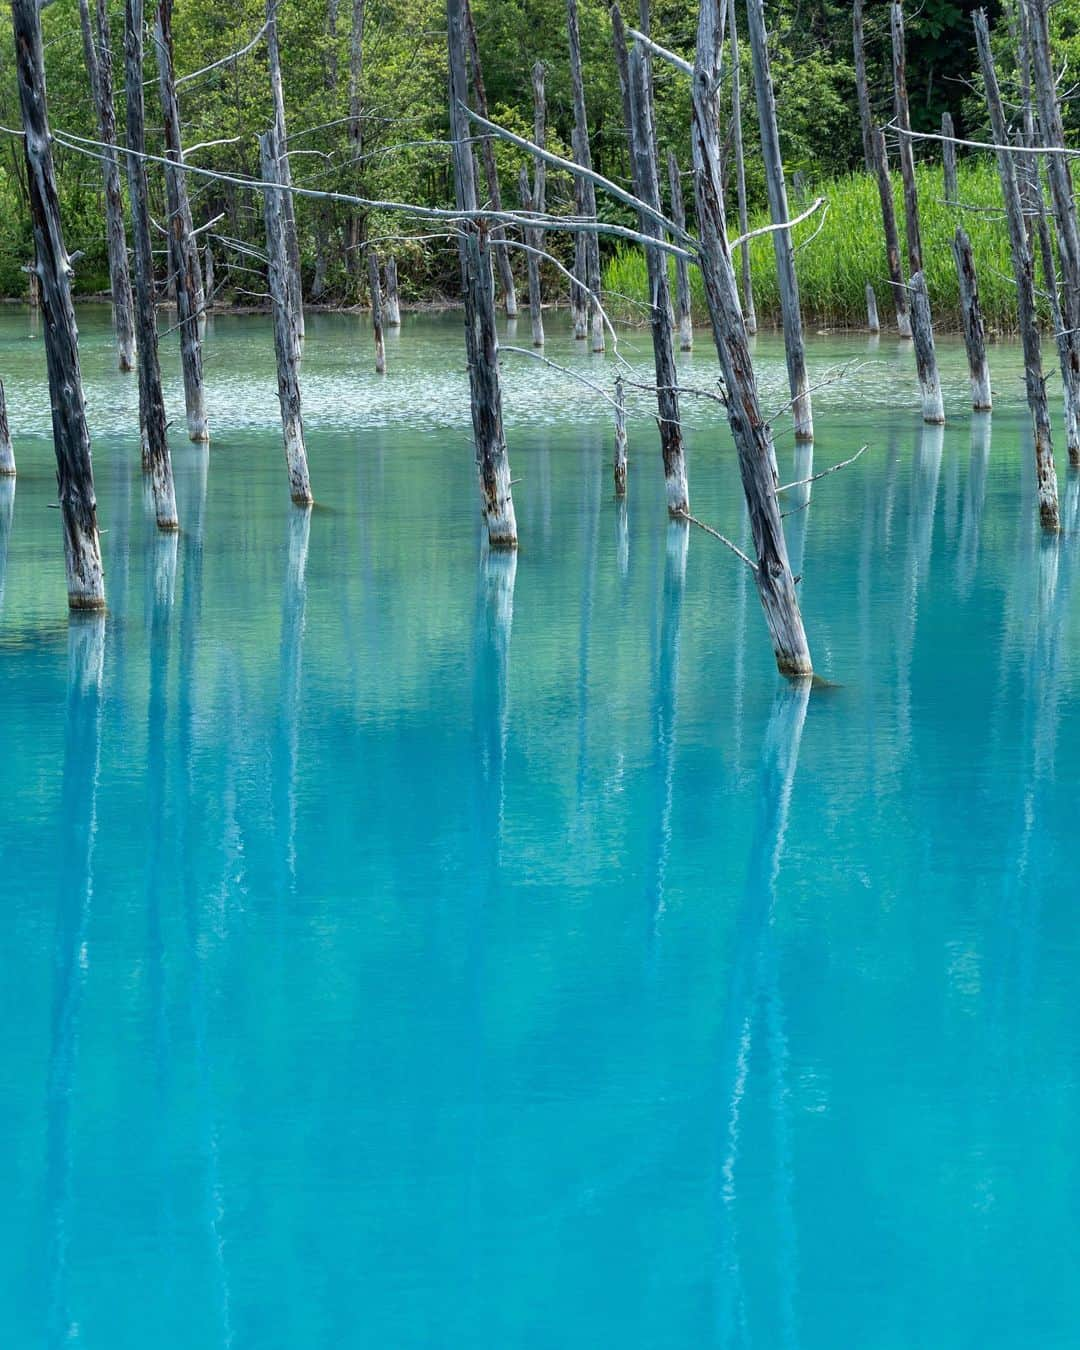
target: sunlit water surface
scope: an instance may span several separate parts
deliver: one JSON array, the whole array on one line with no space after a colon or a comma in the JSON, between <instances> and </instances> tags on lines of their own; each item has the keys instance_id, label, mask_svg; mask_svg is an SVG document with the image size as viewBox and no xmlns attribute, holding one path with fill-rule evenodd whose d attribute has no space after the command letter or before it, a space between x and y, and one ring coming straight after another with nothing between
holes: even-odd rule
<instances>
[{"instance_id":1,"label":"sunlit water surface","mask_svg":"<svg viewBox=\"0 0 1080 1350\"><path fill-rule=\"evenodd\" d=\"M816 470L871 447L855 466L820 481L786 527L821 686L806 697L778 681L749 571L713 538L666 522L655 429L641 395L632 424L629 510L620 512L610 490L611 412L597 392L511 352L503 364L521 555L489 560L481 543L459 316L407 320L379 381L364 319L312 315L303 374L312 479L319 506L309 518L289 506L267 321L216 317L207 338L210 458L185 442L174 335L163 342L182 535L156 535L137 466L135 379L116 374L103 311L80 316L110 606L105 620L68 623L41 342L19 310L0 316L0 362L21 471L15 491L0 488L0 869L5 933L0 952L0 1345L163 1350L338 1347L996 1347L1076 1345L1079 1325L1077 765L1080 760L1076 487L1059 452L1066 533L1050 542L1038 533L1017 351L996 347L993 421L967 412L965 361L955 342L940 343L950 420L943 432L921 427L909 349L856 335L812 339L814 378L864 361L817 395ZM747 541L731 441L714 402L687 404L693 509L737 541ZM549 358L609 381L613 363L573 348L565 315L550 316ZM767 406L786 402L781 347L764 335L755 348ZM703 333L683 377L711 388L717 372ZM783 423L778 452L785 480L812 470ZM625 333L623 351L648 379L647 337Z\"/></svg>"}]
</instances>

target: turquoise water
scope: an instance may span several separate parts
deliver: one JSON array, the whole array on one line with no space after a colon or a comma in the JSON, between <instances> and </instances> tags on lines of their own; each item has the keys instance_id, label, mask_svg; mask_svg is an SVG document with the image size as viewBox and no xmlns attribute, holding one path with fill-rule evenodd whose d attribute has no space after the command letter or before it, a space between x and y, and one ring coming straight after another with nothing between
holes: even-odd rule
<instances>
[{"instance_id":1,"label":"turquoise water","mask_svg":"<svg viewBox=\"0 0 1080 1350\"><path fill-rule=\"evenodd\" d=\"M215 318L207 340L212 452L174 443L181 537L159 538L146 507L134 440L135 381L115 374L102 312L81 315L110 610L106 618L68 623L41 348L22 313L0 314L0 357L21 471L13 497L0 495L0 678L4 694L0 837L5 942L0 949L0 1343L6 1347L633 1347L1045 1347L1077 1344L1078 1071L1076 860L1078 482L1061 469L1066 534L1048 543L1038 534L1017 351L993 350L998 411L972 419L961 350L942 342L949 426L921 427L908 350L855 335L814 339L814 374L866 362L817 396L817 469L872 445L856 466L823 480L787 523L815 664L832 685L801 695L778 681L748 571L713 539L666 523L655 431L637 408L627 513L611 498L609 413L598 394L520 356L504 358L521 556L486 559L480 536L459 319L408 319L380 383L362 319L311 316L304 375L315 513L289 506L267 324L261 318ZM729 438L710 402L688 407L693 509L737 540L746 538ZM785 403L782 350L764 335L756 348L767 404ZM548 356L586 371L600 366L551 317ZM184 418L171 338L167 400L178 434ZM807 472L785 434L778 447L785 479ZM686 378L716 379L703 336ZM628 333L625 350L648 375L647 338Z\"/></svg>"}]
</instances>

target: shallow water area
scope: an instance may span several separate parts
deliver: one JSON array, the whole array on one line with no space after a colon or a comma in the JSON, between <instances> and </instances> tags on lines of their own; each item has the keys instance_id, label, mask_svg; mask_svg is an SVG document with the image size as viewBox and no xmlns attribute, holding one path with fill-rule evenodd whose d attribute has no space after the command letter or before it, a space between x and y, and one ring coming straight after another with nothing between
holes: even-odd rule
<instances>
[{"instance_id":1,"label":"shallow water area","mask_svg":"<svg viewBox=\"0 0 1080 1350\"><path fill-rule=\"evenodd\" d=\"M910 347L884 335L821 334L810 341L817 439L811 453L777 421L782 481L795 481L871 447L854 465L793 493L787 538L820 687L779 681L749 569L711 537L667 520L656 432L642 392L631 402L629 502L611 494L612 411L597 391L519 353L504 353L505 410L521 546L517 556L488 556L481 538L460 315L412 317L388 337L388 375L377 378L365 316L311 314L302 375L315 511L289 503L268 320L217 314L205 339L211 450L186 443L175 333L162 341L181 534L157 535L138 466L136 380L116 373L106 310L79 311L108 597L105 617L67 619L43 346L25 312L0 311L0 359L20 477L0 490L0 679L5 694L0 861L6 928L0 955L1 1345L302 1350L358 1343L397 1347L1072 1346L1080 1320L1075 1149L1080 1101L1073 840L1079 736L1080 485L1058 444L1063 534L1039 532L1018 349L991 347L995 413L971 414L962 347L939 340L948 425L922 426ZM732 441L715 401L685 399L693 512L749 548ZM547 357L607 387L614 361L574 347L565 312L549 315ZM753 348L767 409L787 403L782 343L762 333ZM683 377L714 390L717 364L702 330ZM648 334L626 330L619 345L642 381L651 378Z\"/></svg>"}]
</instances>

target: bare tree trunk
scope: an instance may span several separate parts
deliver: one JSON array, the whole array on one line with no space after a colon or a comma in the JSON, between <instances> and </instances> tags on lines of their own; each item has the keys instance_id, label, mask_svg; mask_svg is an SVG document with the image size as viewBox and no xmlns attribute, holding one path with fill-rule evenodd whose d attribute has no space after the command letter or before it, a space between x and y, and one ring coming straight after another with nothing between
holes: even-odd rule
<instances>
[{"instance_id":1,"label":"bare tree trunk","mask_svg":"<svg viewBox=\"0 0 1080 1350\"><path fill-rule=\"evenodd\" d=\"M614 469L614 490L616 498L625 498L627 490L627 443L625 385L621 376L615 376L615 412Z\"/></svg>"},{"instance_id":2,"label":"bare tree trunk","mask_svg":"<svg viewBox=\"0 0 1080 1350\"><path fill-rule=\"evenodd\" d=\"M871 333L876 334L880 332L880 324L875 291L872 283L867 281L865 289L867 311L868 329Z\"/></svg>"},{"instance_id":3,"label":"bare tree trunk","mask_svg":"<svg viewBox=\"0 0 1080 1350\"><path fill-rule=\"evenodd\" d=\"M910 132L911 126L906 81L906 58L904 25L902 4L895 0L890 9L895 117L901 132L899 139L899 158L904 191L905 223L909 264L912 273L921 272L923 268L921 236L912 138L904 132Z\"/></svg>"},{"instance_id":4,"label":"bare tree trunk","mask_svg":"<svg viewBox=\"0 0 1080 1350\"><path fill-rule=\"evenodd\" d=\"M385 374L386 362L383 329L383 312L378 253L370 242L367 247L369 293L375 349L375 368L377 374Z\"/></svg>"},{"instance_id":5,"label":"bare tree trunk","mask_svg":"<svg viewBox=\"0 0 1080 1350\"><path fill-rule=\"evenodd\" d=\"M786 227L789 216L777 120L774 90L769 66L763 0L747 0L748 31L753 61L760 133L771 217L774 225L784 226L772 233L776 260L788 373L796 440L812 441L814 435L811 399L807 374L799 292L790 230Z\"/></svg>"},{"instance_id":6,"label":"bare tree trunk","mask_svg":"<svg viewBox=\"0 0 1080 1350\"><path fill-rule=\"evenodd\" d=\"M728 6L727 19L730 29L731 64L732 68L732 123L735 146L737 201L740 236L748 234L748 213L741 106L741 74L735 0L727 0ZM749 242L745 238L740 247L743 316L747 333L754 334L758 330L753 292Z\"/></svg>"},{"instance_id":7,"label":"bare tree trunk","mask_svg":"<svg viewBox=\"0 0 1080 1350\"><path fill-rule=\"evenodd\" d=\"M592 161L583 82L577 0L567 0L567 13L571 79L574 110L574 158L584 168L591 171ZM599 237L594 231L576 237L583 240L583 279L589 291L584 303L591 335L591 347L594 352L603 352L605 347L604 329L600 295L601 278L600 271ZM594 183L584 178L576 181L580 187L582 214L588 219L595 219L597 211Z\"/></svg>"},{"instance_id":8,"label":"bare tree trunk","mask_svg":"<svg viewBox=\"0 0 1080 1350\"><path fill-rule=\"evenodd\" d=\"M363 44L366 8L365 0L352 0L352 9L349 48L348 109L348 139L353 172L358 174L362 172L364 130L361 98L363 69ZM350 206L346 217L345 234L346 267L357 298L361 295L361 219L356 206Z\"/></svg>"},{"instance_id":9,"label":"bare tree trunk","mask_svg":"<svg viewBox=\"0 0 1080 1350\"><path fill-rule=\"evenodd\" d=\"M1067 330L1061 307L1058 277L1050 225L1038 165L1033 163L1037 216L1036 227L1039 243L1045 290L1050 304L1052 325L1056 340L1061 375L1067 448L1070 466L1080 466L1080 386L1077 372L1072 363L1072 336Z\"/></svg>"},{"instance_id":10,"label":"bare tree trunk","mask_svg":"<svg viewBox=\"0 0 1080 1350\"><path fill-rule=\"evenodd\" d=\"M463 0L447 0L448 52L450 75L450 133L452 144L456 207L468 217L461 222L458 238L465 312L466 348L470 382L470 397L478 477L490 548L517 548L517 530L510 480L510 469L503 424L490 238L484 222L470 215L477 210L476 182L465 105L467 91L466 60L467 42Z\"/></svg>"},{"instance_id":11,"label":"bare tree trunk","mask_svg":"<svg viewBox=\"0 0 1080 1350\"><path fill-rule=\"evenodd\" d=\"M900 249L886 145L883 132L878 130L876 137L875 169L877 177L883 222L883 230L898 330L901 337L911 338L911 328L906 287Z\"/></svg>"},{"instance_id":12,"label":"bare tree trunk","mask_svg":"<svg viewBox=\"0 0 1080 1350\"><path fill-rule=\"evenodd\" d=\"M970 372L973 409L978 410L991 410L992 398L989 368L986 354L985 327L979 299L976 273L970 240L963 228L958 226L952 241L952 250L958 275L962 322Z\"/></svg>"},{"instance_id":13,"label":"bare tree trunk","mask_svg":"<svg viewBox=\"0 0 1080 1350\"><path fill-rule=\"evenodd\" d=\"M719 71L719 51L723 38L722 0L701 0L693 83L692 150L702 272L716 347L728 396L728 418L735 443L756 558L754 576L780 673L795 677L812 675L812 662L789 562L778 499L771 429L762 412L739 303L736 279L727 244L723 207L717 108L714 92Z\"/></svg>"},{"instance_id":14,"label":"bare tree trunk","mask_svg":"<svg viewBox=\"0 0 1080 1350\"><path fill-rule=\"evenodd\" d=\"M77 332L70 287L71 267L62 234L47 114L44 58L37 0L13 0L12 13L30 207L42 301L59 499L63 529L69 606L73 609L103 609L105 600L90 444L81 379Z\"/></svg>"},{"instance_id":15,"label":"bare tree trunk","mask_svg":"<svg viewBox=\"0 0 1080 1350\"><path fill-rule=\"evenodd\" d=\"M107 0L96 0L97 34L93 31L88 0L79 0L80 23L92 97L97 115L99 135L104 147L101 153L105 203L107 249L119 367L123 371L133 370L135 357L135 335L132 313L132 296L129 276L119 169L116 151L116 128L113 99L111 36Z\"/></svg>"},{"instance_id":16,"label":"bare tree trunk","mask_svg":"<svg viewBox=\"0 0 1080 1350\"><path fill-rule=\"evenodd\" d=\"M501 225L492 226L491 234L505 311L508 318L516 318L518 313L516 286L510 256L505 237L505 228ZM466 1L465 18L469 48L469 63L477 111L485 118L489 117L488 107L475 27L470 4ZM502 198L492 137L482 137L480 145L491 209L499 213L502 209Z\"/></svg>"},{"instance_id":17,"label":"bare tree trunk","mask_svg":"<svg viewBox=\"0 0 1080 1350\"><path fill-rule=\"evenodd\" d=\"M36 262L32 262L29 266L24 269L28 275L28 303L31 310L37 310L40 306L41 301L40 288L40 278L36 266Z\"/></svg>"},{"instance_id":18,"label":"bare tree trunk","mask_svg":"<svg viewBox=\"0 0 1080 1350\"><path fill-rule=\"evenodd\" d=\"M401 318L396 257L392 254L387 257L384 267L386 288L386 302L385 311L387 325L391 327L401 327Z\"/></svg>"},{"instance_id":19,"label":"bare tree trunk","mask_svg":"<svg viewBox=\"0 0 1080 1350\"><path fill-rule=\"evenodd\" d=\"M215 291L215 274L212 247L208 239L204 247L204 258L203 269L205 304L207 310L212 309L216 302Z\"/></svg>"},{"instance_id":20,"label":"bare tree trunk","mask_svg":"<svg viewBox=\"0 0 1080 1350\"><path fill-rule=\"evenodd\" d=\"M872 174L875 170L874 131L866 64L863 19L864 0L853 0L853 42L855 79L866 171Z\"/></svg>"},{"instance_id":21,"label":"bare tree trunk","mask_svg":"<svg viewBox=\"0 0 1080 1350\"><path fill-rule=\"evenodd\" d=\"M16 464L10 435L5 392L2 380L0 380L0 477L14 477L16 473Z\"/></svg>"},{"instance_id":22,"label":"bare tree trunk","mask_svg":"<svg viewBox=\"0 0 1080 1350\"><path fill-rule=\"evenodd\" d=\"M209 441L203 381L199 320L204 304L201 276L184 171L180 121L175 86L171 21L173 0L157 0L154 36L165 136L167 200L169 215L170 264L174 273L189 438L196 442Z\"/></svg>"},{"instance_id":23,"label":"bare tree trunk","mask_svg":"<svg viewBox=\"0 0 1080 1350\"><path fill-rule=\"evenodd\" d=\"M289 269L283 199L287 194L278 187L267 187L262 191L267 244L269 286L272 299L279 399L291 500L299 506L310 506L313 501L305 446L297 366L295 338L291 311L292 299L289 286ZM259 137L261 172L264 183L281 183L281 148L277 141L277 128L273 126Z\"/></svg>"},{"instance_id":24,"label":"bare tree trunk","mask_svg":"<svg viewBox=\"0 0 1080 1350\"><path fill-rule=\"evenodd\" d=\"M542 230L525 229L525 241L529 250L527 257L527 274L532 346L542 348L545 342L542 312L540 261L543 237ZM537 209L534 203L527 170L523 165L519 171L519 192L523 211L531 212Z\"/></svg>"},{"instance_id":25,"label":"bare tree trunk","mask_svg":"<svg viewBox=\"0 0 1080 1350\"><path fill-rule=\"evenodd\" d=\"M528 280L532 341L533 347L543 347L545 340L542 312L542 298L540 264L540 252L543 247L544 231L534 228L526 231L530 252L528 256ZM546 102L543 63L536 61L532 69L532 82L534 109L534 126L533 143L542 149L546 147ZM527 210L540 214L546 211L546 165L543 159L536 157L532 185L528 185L527 170L521 169L521 186L528 198Z\"/></svg>"},{"instance_id":26,"label":"bare tree trunk","mask_svg":"<svg viewBox=\"0 0 1080 1350\"><path fill-rule=\"evenodd\" d=\"M677 389L678 379L673 347L670 300L666 256L657 249L646 246L651 325L657 393L658 421L669 515L677 517L689 513L689 492ZM629 128L635 195L656 212L660 206L659 185L654 150L655 140L652 127L652 112L644 53L638 44L628 58L621 14L616 4L612 9L616 56L621 82L625 85L631 120ZM640 232L654 239L662 239L662 228L655 218L639 211Z\"/></svg>"},{"instance_id":27,"label":"bare tree trunk","mask_svg":"<svg viewBox=\"0 0 1080 1350\"><path fill-rule=\"evenodd\" d=\"M280 0L266 0L266 38L276 137L282 160L279 180L285 188L291 188L292 180L288 149L277 25L277 10ZM305 334L301 269L294 197L290 190L282 194L289 270L288 277L292 316L297 343L302 344Z\"/></svg>"},{"instance_id":28,"label":"bare tree trunk","mask_svg":"<svg viewBox=\"0 0 1080 1350\"><path fill-rule=\"evenodd\" d=\"M1023 349L1028 402L1033 424L1036 480L1041 524L1045 530L1057 531L1060 525L1056 469L1054 462L1034 290L1034 272L1015 165L1010 150L997 151L1017 294L1018 319ZM983 73L994 141L1003 147L1008 143L1008 131L992 54L985 12L980 10L973 17L980 64Z\"/></svg>"},{"instance_id":29,"label":"bare tree trunk","mask_svg":"<svg viewBox=\"0 0 1080 1350\"><path fill-rule=\"evenodd\" d=\"M687 260L682 256L676 258L676 283L677 299L676 316L679 328L681 350L690 352L693 348L693 333L689 271ZM674 151L668 150L668 169L672 208L672 219L681 231L686 231L686 218L679 167Z\"/></svg>"},{"instance_id":30,"label":"bare tree trunk","mask_svg":"<svg viewBox=\"0 0 1080 1350\"><path fill-rule=\"evenodd\" d=\"M942 115L941 132L943 137L942 146L944 189L946 205L955 206L959 204L959 197L956 144L953 138L955 134L953 120L950 113L946 111Z\"/></svg>"},{"instance_id":31,"label":"bare tree trunk","mask_svg":"<svg viewBox=\"0 0 1080 1350\"><path fill-rule=\"evenodd\" d=\"M924 422L935 424L943 423L945 419L942 394L936 359L930 307L924 275L916 271L910 282L912 329L917 371L922 397L922 412Z\"/></svg>"},{"instance_id":32,"label":"bare tree trunk","mask_svg":"<svg viewBox=\"0 0 1080 1350\"><path fill-rule=\"evenodd\" d=\"M145 162L145 110L143 88L143 54L144 0L126 0L124 38L127 147L130 153L125 157L131 210L135 284L135 317L138 338L137 349L144 470L150 479L158 528L171 531L179 527L160 371L148 192Z\"/></svg>"}]
</instances>

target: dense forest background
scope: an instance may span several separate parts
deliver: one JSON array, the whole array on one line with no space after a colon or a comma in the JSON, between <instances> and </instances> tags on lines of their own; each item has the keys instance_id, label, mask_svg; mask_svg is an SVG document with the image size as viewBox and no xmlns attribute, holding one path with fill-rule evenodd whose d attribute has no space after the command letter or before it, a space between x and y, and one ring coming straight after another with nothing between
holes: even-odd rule
<instances>
[{"instance_id":1,"label":"dense forest background","mask_svg":"<svg viewBox=\"0 0 1080 1350\"><path fill-rule=\"evenodd\" d=\"M280 0L278 19L294 183L379 199L443 205L453 201L447 133L445 11L441 0ZM815 187L862 170L862 152L855 95L850 0L768 0L773 66L786 171ZM272 120L265 46L261 41L235 60L183 80L251 43L265 22L264 0L237 0L226 7L176 0L174 29L185 143L191 164L245 177L258 174L258 135ZM306 298L333 304L363 300L365 271L360 248L367 238L394 240L405 299L436 298L456 288L456 255L448 240L417 233L399 216L300 198L297 210ZM528 135L532 122L529 68L539 58L547 69L549 146L568 155L572 123L565 8L561 0L472 0L489 103L496 121ZM959 136L979 137L987 132L976 82L971 18L977 0L925 0L908 14L908 82L915 127L936 130L946 109L953 114ZM605 175L625 182L629 169L607 6L599 0L579 0L593 163ZM257 200L241 186L192 177L195 225L224 216L209 234L228 299L254 302L266 288L236 244L260 246L264 230ZM96 160L58 144L55 149L68 249L83 251L75 279L82 294L108 288L100 166ZM96 136L76 0L54 0L43 14L52 127L92 138ZM0 295L23 295L31 243L21 142L7 133L0 154ZM688 158L689 100L686 79L658 63L655 79L661 151L671 145L684 164ZM890 117L888 3L867 0L866 28L876 112L884 122ZM697 11L682 0L653 0L652 31L659 42L692 54ZM1053 13L1058 56L1066 70L1080 68L1080 0L1062 0ZM749 65L743 78L750 197L758 211L765 203ZM0 120L7 129L20 124L9 38L0 70ZM497 150L506 201L515 204L519 152L501 143ZM147 106L151 151L161 153L159 116L149 43ZM572 182L555 174L549 181L549 205L554 211L573 210ZM987 4L1009 70L1008 1ZM120 75L123 5L110 4L115 71ZM158 218L164 217L164 185L156 171L150 181ZM622 208L601 200L601 213L618 220ZM1076 130L1077 104L1066 100L1066 116Z\"/></svg>"}]
</instances>

